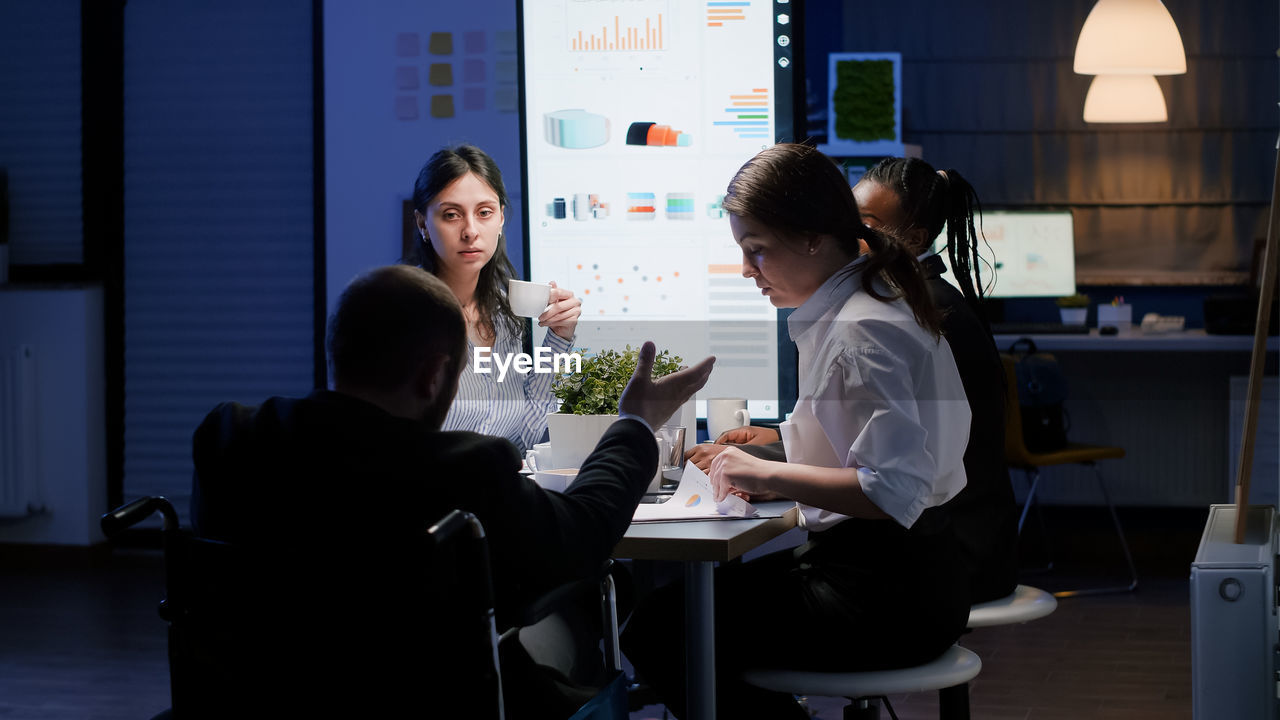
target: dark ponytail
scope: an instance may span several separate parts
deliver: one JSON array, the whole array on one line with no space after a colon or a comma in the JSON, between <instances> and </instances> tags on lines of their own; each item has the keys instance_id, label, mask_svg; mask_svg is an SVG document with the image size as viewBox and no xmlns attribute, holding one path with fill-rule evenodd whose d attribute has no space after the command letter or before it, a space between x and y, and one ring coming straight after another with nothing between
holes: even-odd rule
<instances>
[{"instance_id":1,"label":"dark ponytail","mask_svg":"<svg viewBox=\"0 0 1280 720\"><path fill-rule=\"evenodd\" d=\"M858 239L864 240L871 251L861 277L862 288L875 299L886 302L901 297L907 302L918 324L936 337L940 336L941 316L931 298L923 271L910 251L863 225L854 198L844 174L831 160L810 145L781 143L763 150L741 167L729 184L723 204L725 212L744 217L750 217L768 227L781 229L809 238L825 235L832 236L855 258L859 255ZM875 284L877 279L890 289L886 295Z\"/></svg>"},{"instance_id":2,"label":"dark ponytail","mask_svg":"<svg viewBox=\"0 0 1280 720\"><path fill-rule=\"evenodd\" d=\"M981 274L982 259L979 254L979 236L975 223L975 216L981 217L981 206L975 190L956 170L937 171L925 161L914 158L886 158L876 164L864 174L862 181L874 182L894 192L899 201L907 227L901 229L920 228L925 230L927 243L931 245L946 225L947 231L947 252L951 271L964 297L980 318L986 318L980 307L985 297L985 289Z\"/></svg>"}]
</instances>

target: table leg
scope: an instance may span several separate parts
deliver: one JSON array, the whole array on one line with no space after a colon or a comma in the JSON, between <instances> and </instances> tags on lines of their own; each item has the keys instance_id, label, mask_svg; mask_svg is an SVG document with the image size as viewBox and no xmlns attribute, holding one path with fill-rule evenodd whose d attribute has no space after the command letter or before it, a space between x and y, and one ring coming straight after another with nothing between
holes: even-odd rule
<instances>
[{"instance_id":1,"label":"table leg","mask_svg":"<svg viewBox=\"0 0 1280 720\"><path fill-rule=\"evenodd\" d=\"M715 700L714 601L713 570L715 564L709 560L685 563L686 649L686 694L688 709L686 716L691 720L712 720L716 717Z\"/></svg>"}]
</instances>

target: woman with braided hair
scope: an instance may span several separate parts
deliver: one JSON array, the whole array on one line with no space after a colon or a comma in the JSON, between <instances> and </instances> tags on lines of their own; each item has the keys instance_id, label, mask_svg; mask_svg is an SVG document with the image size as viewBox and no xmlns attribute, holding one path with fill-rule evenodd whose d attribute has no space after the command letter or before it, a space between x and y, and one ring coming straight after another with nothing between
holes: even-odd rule
<instances>
[{"instance_id":1,"label":"woman with braided hair","mask_svg":"<svg viewBox=\"0 0 1280 720\"><path fill-rule=\"evenodd\" d=\"M973 417L964 459L967 487L947 504L963 560L969 570L972 601L978 603L1001 598L1013 592L1017 581L1017 508L1004 458L1004 409L1005 381L1001 362L982 306L985 294L975 217L980 217L980 202L972 186L955 170L937 171L923 160L912 158L887 158L874 165L858 182L853 191L864 223L884 233L919 257L935 303L943 315L942 331L954 355ZM932 250L945 225L947 264ZM956 285L942 278L949 264Z\"/></svg>"}]
</instances>

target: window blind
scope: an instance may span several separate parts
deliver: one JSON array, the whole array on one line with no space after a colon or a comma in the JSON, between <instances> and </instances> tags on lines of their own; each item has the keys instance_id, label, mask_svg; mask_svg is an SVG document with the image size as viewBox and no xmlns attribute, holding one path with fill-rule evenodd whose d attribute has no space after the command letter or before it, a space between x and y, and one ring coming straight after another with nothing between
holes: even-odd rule
<instances>
[{"instance_id":1,"label":"window blind","mask_svg":"<svg viewBox=\"0 0 1280 720\"><path fill-rule=\"evenodd\" d=\"M17 265L75 263L82 262L81 161L81 93L80 0L49 0L42 2L0 2L0 164L8 173L10 263Z\"/></svg>"},{"instance_id":2,"label":"window blind","mask_svg":"<svg viewBox=\"0 0 1280 720\"><path fill-rule=\"evenodd\" d=\"M125 397L124 498L163 493L175 502L184 523L189 521L192 431L217 403L230 400L255 404L272 395L304 395L313 385L313 150L311 3L307 0L272 2L230 0L172 3L161 0L130 0L125 9Z\"/></svg>"}]
</instances>

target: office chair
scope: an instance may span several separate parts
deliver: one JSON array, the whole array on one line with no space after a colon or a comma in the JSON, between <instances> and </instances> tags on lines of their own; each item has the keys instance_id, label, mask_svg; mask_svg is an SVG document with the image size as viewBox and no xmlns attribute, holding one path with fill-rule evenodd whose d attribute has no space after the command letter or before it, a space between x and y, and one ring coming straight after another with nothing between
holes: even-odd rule
<instances>
[{"instance_id":1,"label":"office chair","mask_svg":"<svg viewBox=\"0 0 1280 720\"><path fill-rule=\"evenodd\" d=\"M333 563L328 555L306 561L306 542L280 551L251 551L233 544L200 538L181 528L173 507L164 497L144 497L102 515L101 527L109 538L158 512L162 515L165 591L158 613L167 622L171 707L155 719L258 716L378 716L420 706L444 717L504 718L499 646L518 635L520 627L539 621L582 592L600 590L607 665L614 679L572 719L626 718L626 698L617 639L617 622L611 560L591 577L556 588L517 613L516 625L499 636L496 625L486 537L475 516L456 510L424 532L421 559L423 584L391 582L386 588L376 585L386 568L370 558L371 571L352 580L323 572Z\"/></svg>"},{"instance_id":2,"label":"office chair","mask_svg":"<svg viewBox=\"0 0 1280 720\"><path fill-rule=\"evenodd\" d=\"M844 708L843 717L847 720L877 720L880 708L883 703L893 720L898 719L887 696L936 690L939 694L939 720L968 720L970 716L968 684L981 671L982 661L974 652L955 644L940 656L929 662L918 666L897 669L853 672L824 672L777 669L751 669L744 672L743 679L748 683L768 690L806 696L843 697L851 702Z\"/></svg>"},{"instance_id":3,"label":"office chair","mask_svg":"<svg viewBox=\"0 0 1280 720\"><path fill-rule=\"evenodd\" d=\"M1017 360L1010 354L1001 354L1006 378L1005 409L1006 428L1005 451L1008 467L1022 471L1029 485L1029 490L1019 518L1018 531L1020 535L1035 496L1041 476L1040 468L1057 465L1080 464L1092 469L1121 546L1131 580L1127 585L1059 591L1054 593L1055 597L1062 598L1084 595L1134 591L1138 583L1135 565L1114 505L1108 494L1098 461L1108 459L1119 459L1125 457L1125 450L1121 447L1071 443L1059 450L1036 452L1027 449L1023 434L1016 371Z\"/></svg>"}]
</instances>

